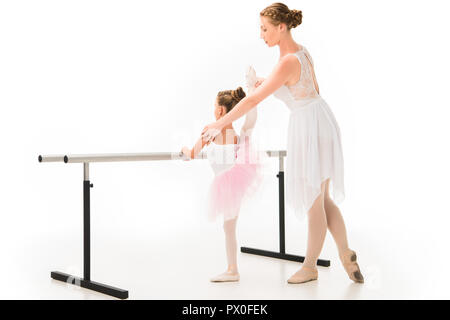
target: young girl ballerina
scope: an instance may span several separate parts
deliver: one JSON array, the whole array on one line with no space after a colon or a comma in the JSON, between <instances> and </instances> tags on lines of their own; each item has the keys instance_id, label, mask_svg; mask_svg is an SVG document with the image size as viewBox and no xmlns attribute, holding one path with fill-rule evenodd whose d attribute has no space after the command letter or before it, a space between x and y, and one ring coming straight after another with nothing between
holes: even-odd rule
<instances>
[{"instance_id":1,"label":"young girl ballerina","mask_svg":"<svg viewBox=\"0 0 450 320\"><path fill-rule=\"evenodd\" d=\"M261 180L264 154L257 151L250 139L256 120L256 107L246 115L245 122L238 136L235 131L232 124L227 126L211 141L207 142L200 138L192 149L183 146L182 152L186 160L194 159L204 146L208 145L206 155L215 174L209 190L207 207L209 220L214 221L218 216L223 216L228 270L210 279L213 282L222 282L239 281L240 278L237 265L236 223L243 200L252 196L255 192ZM217 120L224 116L242 99L247 95L240 86L235 90L222 91L218 93L215 103L214 115ZM256 77L253 69L249 68L247 75L247 85L253 91L256 81Z\"/></svg>"}]
</instances>

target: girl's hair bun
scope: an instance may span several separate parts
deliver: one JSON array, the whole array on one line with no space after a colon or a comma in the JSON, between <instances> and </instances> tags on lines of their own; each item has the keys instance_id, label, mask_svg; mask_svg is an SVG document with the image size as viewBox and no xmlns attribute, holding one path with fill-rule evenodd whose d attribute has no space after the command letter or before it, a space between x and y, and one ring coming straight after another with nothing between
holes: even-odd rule
<instances>
[{"instance_id":1,"label":"girl's hair bun","mask_svg":"<svg viewBox=\"0 0 450 320\"><path fill-rule=\"evenodd\" d=\"M246 96L245 92L243 91L242 87L238 87L236 90L232 90L231 93L232 98L238 102Z\"/></svg>"},{"instance_id":2,"label":"girl's hair bun","mask_svg":"<svg viewBox=\"0 0 450 320\"><path fill-rule=\"evenodd\" d=\"M220 107L221 106L225 106L227 110L227 112L231 111L236 104L246 96L246 95L242 87L239 87L235 90L230 90L220 91L217 96L217 101Z\"/></svg>"}]
</instances>

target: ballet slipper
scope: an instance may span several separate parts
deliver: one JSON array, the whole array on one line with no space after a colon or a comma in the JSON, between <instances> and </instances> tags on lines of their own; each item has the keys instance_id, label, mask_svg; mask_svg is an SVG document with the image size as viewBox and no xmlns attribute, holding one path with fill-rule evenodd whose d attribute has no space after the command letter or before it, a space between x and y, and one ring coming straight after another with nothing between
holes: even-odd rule
<instances>
[{"instance_id":1,"label":"ballet slipper","mask_svg":"<svg viewBox=\"0 0 450 320\"><path fill-rule=\"evenodd\" d=\"M303 267L288 279L287 282L292 284L296 284L303 283L315 280L319 279L318 278L318 271L316 267L311 267L303 266Z\"/></svg>"},{"instance_id":2,"label":"ballet slipper","mask_svg":"<svg viewBox=\"0 0 450 320\"><path fill-rule=\"evenodd\" d=\"M240 280L240 278L239 273L235 273L225 272L221 274L214 277L209 280L212 282L235 282Z\"/></svg>"},{"instance_id":3,"label":"ballet slipper","mask_svg":"<svg viewBox=\"0 0 450 320\"><path fill-rule=\"evenodd\" d=\"M364 278L362 274L361 273L358 263L356 262L357 258L356 254L353 250L349 249L346 253L341 256L340 257L342 263L350 279L358 283L364 283Z\"/></svg>"}]
</instances>

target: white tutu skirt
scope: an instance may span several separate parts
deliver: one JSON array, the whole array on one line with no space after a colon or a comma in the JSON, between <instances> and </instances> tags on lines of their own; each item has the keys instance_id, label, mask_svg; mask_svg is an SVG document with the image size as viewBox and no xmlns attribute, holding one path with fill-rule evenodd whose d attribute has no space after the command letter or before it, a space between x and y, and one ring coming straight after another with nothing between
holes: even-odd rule
<instances>
[{"instance_id":1,"label":"white tutu skirt","mask_svg":"<svg viewBox=\"0 0 450 320\"><path fill-rule=\"evenodd\" d=\"M344 165L340 129L331 110L325 100L322 97L306 100L301 105L297 105L291 109L289 121L286 166L285 170L286 190L286 201L288 208L292 209L299 219L303 220L321 191L321 183L330 177L330 195L336 204L342 202L345 197L344 186Z\"/></svg>"},{"instance_id":2,"label":"white tutu skirt","mask_svg":"<svg viewBox=\"0 0 450 320\"><path fill-rule=\"evenodd\" d=\"M265 152L256 150L250 142L246 139L247 143L240 143L236 156L235 164L229 169L216 175L211 184L208 193L207 209L209 221L214 221L221 215L224 221L236 218L239 214L240 209L243 202L256 196L262 182L264 173L267 169L267 161L268 157Z\"/></svg>"}]
</instances>

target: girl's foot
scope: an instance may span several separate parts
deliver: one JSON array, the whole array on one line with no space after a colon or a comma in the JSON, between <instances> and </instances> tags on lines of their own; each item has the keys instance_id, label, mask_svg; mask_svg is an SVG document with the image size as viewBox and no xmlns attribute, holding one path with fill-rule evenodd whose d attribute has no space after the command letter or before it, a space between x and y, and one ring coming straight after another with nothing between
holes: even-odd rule
<instances>
[{"instance_id":1,"label":"girl's foot","mask_svg":"<svg viewBox=\"0 0 450 320\"><path fill-rule=\"evenodd\" d=\"M209 280L212 282L234 282L239 281L240 277L239 273L237 272L225 271L227 272L225 272L214 277Z\"/></svg>"},{"instance_id":2,"label":"girl's foot","mask_svg":"<svg viewBox=\"0 0 450 320\"><path fill-rule=\"evenodd\" d=\"M340 255L340 258L343 265L350 279L358 283L364 283L364 278L356 261L357 259L356 253L353 250L349 249L344 254Z\"/></svg>"},{"instance_id":3,"label":"girl's foot","mask_svg":"<svg viewBox=\"0 0 450 320\"><path fill-rule=\"evenodd\" d=\"M288 283L295 284L303 283L315 280L319 279L318 278L318 271L316 267L301 266L303 267L293 275L287 280Z\"/></svg>"}]
</instances>

